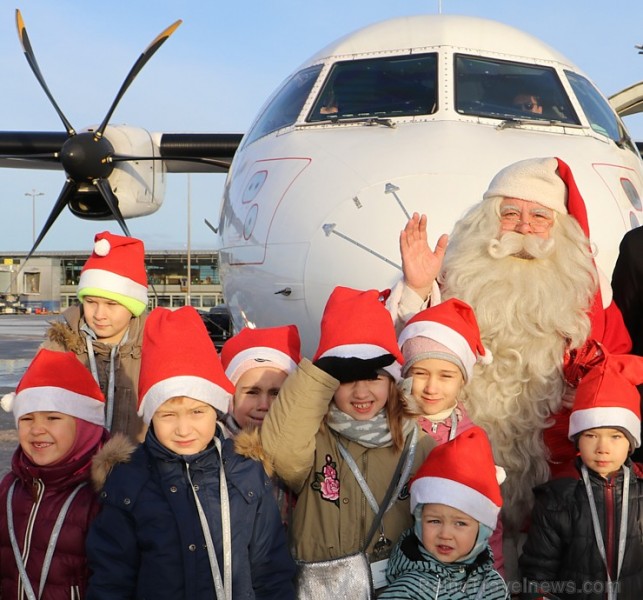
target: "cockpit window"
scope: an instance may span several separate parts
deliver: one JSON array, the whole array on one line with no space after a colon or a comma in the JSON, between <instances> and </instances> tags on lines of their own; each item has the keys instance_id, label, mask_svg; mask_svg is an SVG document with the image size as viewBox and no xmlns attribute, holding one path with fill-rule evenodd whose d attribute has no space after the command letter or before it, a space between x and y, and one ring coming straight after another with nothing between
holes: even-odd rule
<instances>
[{"instance_id":1,"label":"cockpit window","mask_svg":"<svg viewBox=\"0 0 643 600\"><path fill-rule=\"evenodd\" d=\"M322 65L315 65L298 72L291 77L273 97L244 140L244 145L250 144L257 139L284 127L294 124L299 115L322 68Z\"/></svg>"},{"instance_id":2,"label":"cockpit window","mask_svg":"<svg viewBox=\"0 0 643 600\"><path fill-rule=\"evenodd\" d=\"M363 118L374 117L385 118L431 114L437 110L437 53L408 56L410 55L340 62L333 66L308 118L308 122L331 121L344 118Z\"/></svg>"},{"instance_id":3,"label":"cockpit window","mask_svg":"<svg viewBox=\"0 0 643 600\"><path fill-rule=\"evenodd\" d=\"M455 55L455 101L456 109L460 114L481 116L502 119L522 119L555 121L573 124L580 124L555 70L548 67L462 55Z\"/></svg>"},{"instance_id":4,"label":"cockpit window","mask_svg":"<svg viewBox=\"0 0 643 600\"><path fill-rule=\"evenodd\" d=\"M570 84L593 130L602 135L610 138L618 143L626 143L635 153L636 150L611 106L596 89L591 82L579 74L569 71L564 71Z\"/></svg>"}]
</instances>

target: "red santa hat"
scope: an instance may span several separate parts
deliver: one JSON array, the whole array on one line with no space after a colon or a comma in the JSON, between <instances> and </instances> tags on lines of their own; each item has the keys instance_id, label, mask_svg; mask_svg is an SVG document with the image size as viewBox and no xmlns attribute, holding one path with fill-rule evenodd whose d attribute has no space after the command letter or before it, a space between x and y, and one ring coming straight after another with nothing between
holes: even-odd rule
<instances>
[{"instance_id":1,"label":"red santa hat","mask_svg":"<svg viewBox=\"0 0 643 600\"><path fill-rule=\"evenodd\" d=\"M104 410L104 396L89 370L81 363L73 352L58 352L42 348L33 359L19 383L16 392L5 395L0 402L5 411L13 411L16 423L25 414L40 411L51 411L63 413L103 427L105 423Z\"/></svg>"},{"instance_id":2,"label":"red santa hat","mask_svg":"<svg viewBox=\"0 0 643 600\"><path fill-rule=\"evenodd\" d=\"M504 470L495 466L490 444L486 434L481 428L475 426L458 435L454 439L434 448L411 481L410 490L410 507L412 515L417 505L434 503L447 505L463 512L492 529L496 527L498 515L502 505L502 498L499 484L504 480Z\"/></svg>"},{"instance_id":3,"label":"red santa hat","mask_svg":"<svg viewBox=\"0 0 643 600\"><path fill-rule=\"evenodd\" d=\"M226 413L235 388L225 375L221 363L203 322L197 311L192 307L184 307L174 311L164 308L156 308L149 315L146 321L143 338L139 382L139 401L138 414L149 424L158 407L170 398L185 396L208 404Z\"/></svg>"},{"instance_id":4,"label":"red santa hat","mask_svg":"<svg viewBox=\"0 0 643 600\"><path fill-rule=\"evenodd\" d=\"M569 421L569 438L573 439L577 434L589 429L605 427L618 428L625 432L635 448L641 446L641 422L640 395L636 386L643 383L643 357L631 355L613 355L607 354L603 362L593 368L583 377L578 386L571 415Z\"/></svg>"},{"instance_id":5,"label":"red santa hat","mask_svg":"<svg viewBox=\"0 0 643 600\"><path fill-rule=\"evenodd\" d=\"M373 359L390 354L400 367L404 361L398 346L393 321L384 303L388 293L375 290L362 291L341 286L337 286L330 295L322 317L320 342L313 361L326 357L344 358Z\"/></svg>"},{"instance_id":6,"label":"red santa hat","mask_svg":"<svg viewBox=\"0 0 643 600\"><path fill-rule=\"evenodd\" d=\"M86 262L81 272L77 291L78 298L82 301L85 296L94 296L113 300L125 306L135 317L143 313L147 306L148 297L147 292L147 278L145 269L144 246L142 241L134 238L116 235L106 231L95 235L93 252Z\"/></svg>"},{"instance_id":7,"label":"red santa hat","mask_svg":"<svg viewBox=\"0 0 643 600\"><path fill-rule=\"evenodd\" d=\"M423 310L410 319L402 331L398 341L405 359L403 374L417 361L429 358L436 358L446 360L455 364L460 368L466 381L472 377L474 364L479 361L485 364L492 363L492 353L483 346L477 321L473 309L466 303L456 298L452 298L434 306Z\"/></svg>"},{"instance_id":8,"label":"red santa hat","mask_svg":"<svg viewBox=\"0 0 643 600\"><path fill-rule=\"evenodd\" d=\"M288 374L293 371L301 359L301 344L298 329L294 324L280 327L251 329L253 328L245 328L225 342L221 351L221 361L226 375L235 386L241 376L247 371L254 368L273 368L281 370Z\"/></svg>"}]
</instances>

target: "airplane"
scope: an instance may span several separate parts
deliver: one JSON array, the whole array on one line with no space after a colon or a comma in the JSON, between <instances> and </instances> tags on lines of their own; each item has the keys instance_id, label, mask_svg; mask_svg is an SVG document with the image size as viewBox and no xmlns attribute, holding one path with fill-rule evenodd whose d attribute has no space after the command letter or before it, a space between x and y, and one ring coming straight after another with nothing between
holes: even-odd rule
<instances>
[{"instance_id":1,"label":"airplane","mask_svg":"<svg viewBox=\"0 0 643 600\"><path fill-rule=\"evenodd\" d=\"M540 40L505 24L479 18L447 15L424 15L385 20L344 36L309 58L269 97L245 135L149 133L142 128L108 124L114 107L137 73L179 25L172 25L155 39L137 61L103 122L76 135L58 108L66 132L0 132L0 167L63 168L68 178L46 225L50 227L66 205L79 217L95 219L115 218L125 230L125 219L148 214L160 207L166 173L202 171L228 172L217 227L223 292L236 329L296 323L301 331L304 355L312 355L316 346L320 319L327 297L336 285L384 289L400 278L399 233L412 212L428 213L430 242L449 231L467 208L478 201L497 170L521 158L557 155L570 165L587 206L597 265L607 274L611 273L623 233L643 222L643 162L616 109L627 115L643 111L641 87L607 99L576 65ZM21 16L17 25L27 61L47 94ZM82 134L84 158L68 151Z\"/></svg>"}]
</instances>

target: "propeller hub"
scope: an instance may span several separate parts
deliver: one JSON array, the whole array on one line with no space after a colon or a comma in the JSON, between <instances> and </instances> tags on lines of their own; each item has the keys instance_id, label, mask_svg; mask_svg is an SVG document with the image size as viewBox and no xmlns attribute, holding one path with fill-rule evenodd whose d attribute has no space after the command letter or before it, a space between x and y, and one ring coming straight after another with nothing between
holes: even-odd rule
<instances>
[{"instance_id":1,"label":"propeller hub","mask_svg":"<svg viewBox=\"0 0 643 600\"><path fill-rule=\"evenodd\" d=\"M61 162L65 171L74 182L91 182L96 179L109 177L114 168L113 164L105 159L114 154L114 146L104 137L96 138L92 132L82 132L67 139L61 149Z\"/></svg>"}]
</instances>

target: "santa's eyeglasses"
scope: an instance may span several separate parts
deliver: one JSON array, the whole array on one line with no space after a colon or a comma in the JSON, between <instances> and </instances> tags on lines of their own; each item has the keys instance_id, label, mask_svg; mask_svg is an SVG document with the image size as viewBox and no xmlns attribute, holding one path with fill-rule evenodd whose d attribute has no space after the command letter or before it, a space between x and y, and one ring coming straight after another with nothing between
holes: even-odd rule
<instances>
[{"instance_id":1,"label":"santa's eyeglasses","mask_svg":"<svg viewBox=\"0 0 643 600\"><path fill-rule=\"evenodd\" d=\"M528 213L528 219L523 219L523 215L520 211L510 208L504 211L501 211L500 218L501 225L503 230L514 230L521 225L526 225L535 233L544 233L550 229L554 222L553 213L541 210L533 210Z\"/></svg>"}]
</instances>

